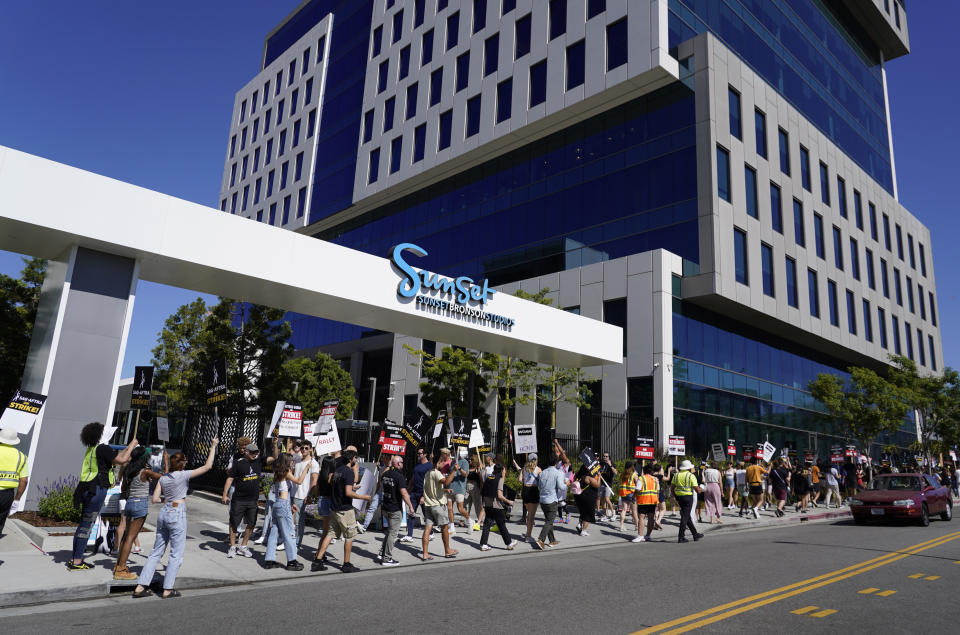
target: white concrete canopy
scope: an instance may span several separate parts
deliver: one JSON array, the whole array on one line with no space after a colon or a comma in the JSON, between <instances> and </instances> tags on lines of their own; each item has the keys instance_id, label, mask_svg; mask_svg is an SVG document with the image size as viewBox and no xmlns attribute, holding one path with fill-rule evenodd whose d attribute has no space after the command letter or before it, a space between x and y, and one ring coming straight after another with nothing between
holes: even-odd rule
<instances>
[{"instance_id":1,"label":"white concrete canopy","mask_svg":"<svg viewBox=\"0 0 960 635\"><path fill-rule=\"evenodd\" d=\"M497 328L484 321L425 310L412 300L398 297L397 286L402 279L389 260L260 223L0 146L0 248L49 259L61 257L75 245L136 260L139 278L335 320L563 366L577 367L622 362L622 329L609 324L499 293L478 309L514 319L514 326ZM408 253L408 262L415 264L417 258Z\"/></svg>"}]
</instances>

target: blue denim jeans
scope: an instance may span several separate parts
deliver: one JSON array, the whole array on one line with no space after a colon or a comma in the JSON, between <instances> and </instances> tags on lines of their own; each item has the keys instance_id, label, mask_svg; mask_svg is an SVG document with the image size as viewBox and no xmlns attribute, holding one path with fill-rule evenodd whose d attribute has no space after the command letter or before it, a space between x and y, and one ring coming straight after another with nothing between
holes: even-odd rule
<instances>
[{"instance_id":1,"label":"blue denim jeans","mask_svg":"<svg viewBox=\"0 0 960 635\"><path fill-rule=\"evenodd\" d=\"M267 536L265 561L271 562L276 560L276 550L278 539L282 539L284 545L288 563L297 559L297 549L295 541L295 533L291 511L290 498L280 498L273 502L271 510L273 518Z\"/></svg>"},{"instance_id":2,"label":"blue denim jeans","mask_svg":"<svg viewBox=\"0 0 960 635\"><path fill-rule=\"evenodd\" d=\"M412 538L414 526L417 522L417 518L416 512L421 502L422 492L417 494L410 493L411 502L413 505L413 510L407 517L407 536Z\"/></svg>"},{"instance_id":3,"label":"blue denim jeans","mask_svg":"<svg viewBox=\"0 0 960 635\"><path fill-rule=\"evenodd\" d=\"M86 547L91 531L93 525L102 508L105 498L107 492L107 488L97 486L95 492L91 491L85 492L82 499L82 515L73 540L73 560L82 560Z\"/></svg>"},{"instance_id":4,"label":"blue denim jeans","mask_svg":"<svg viewBox=\"0 0 960 635\"><path fill-rule=\"evenodd\" d=\"M152 581L156 569L169 544L170 554L164 577L163 589L174 589L175 580L182 561L185 546L187 525L186 520L186 508L184 504L175 507L165 503L158 514L155 543L146 563L138 579L140 585L149 586Z\"/></svg>"},{"instance_id":5,"label":"blue denim jeans","mask_svg":"<svg viewBox=\"0 0 960 635\"><path fill-rule=\"evenodd\" d=\"M366 512L363 524L364 530L368 529L372 521L377 510L380 507L382 494L378 492L373 495Z\"/></svg>"},{"instance_id":6,"label":"blue denim jeans","mask_svg":"<svg viewBox=\"0 0 960 635\"><path fill-rule=\"evenodd\" d=\"M275 495L272 491L268 493L265 501L264 520L261 535L265 536L269 533L273 519L272 518L271 509L276 499Z\"/></svg>"}]
</instances>

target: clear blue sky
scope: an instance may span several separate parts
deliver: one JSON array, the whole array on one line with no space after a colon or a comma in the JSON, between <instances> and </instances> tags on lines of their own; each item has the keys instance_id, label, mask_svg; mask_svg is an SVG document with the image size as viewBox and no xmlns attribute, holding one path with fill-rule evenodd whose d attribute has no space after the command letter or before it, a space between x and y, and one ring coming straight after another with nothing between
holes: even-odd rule
<instances>
[{"instance_id":1,"label":"clear blue sky","mask_svg":"<svg viewBox=\"0 0 960 635\"><path fill-rule=\"evenodd\" d=\"M5 99L0 100L0 145L5 145L205 205L216 206L234 93L258 71L264 35L298 5L299 0L262 0L135 2L69 1L5 3L0 29L0 80ZM960 307L954 271L960 268L960 252L951 242L960 235L960 216L953 192L960 170L955 159L960 141L960 119L954 105L960 102L960 84L948 69L955 57L955 26L960 20L960 2L913 3L908 14L913 54L890 62L887 69L900 200L931 229L946 363L960 367L960 336L950 326ZM124 376L130 376L134 365L147 363L165 317L198 293L140 282L124 364ZM21 269L19 256L0 251L0 273L15 274Z\"/></svg>"}]
</instances>

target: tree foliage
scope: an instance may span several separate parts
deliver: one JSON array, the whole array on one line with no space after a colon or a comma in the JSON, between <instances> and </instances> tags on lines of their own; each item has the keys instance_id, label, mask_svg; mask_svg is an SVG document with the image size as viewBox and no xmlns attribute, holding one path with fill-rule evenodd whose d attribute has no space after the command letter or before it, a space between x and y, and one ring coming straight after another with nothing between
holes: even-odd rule
<instances>
[{"instance_id":1,"label":"tree foliage","mask_svg":"<svg viewBox=\"0 0 960 635\"><path fill-rule=\"evenodd\" d=\"M46 261L42 259L23 257L24 266L18 279L0 273L0 359L4 360L0 368L0 399L10 398L16 389L20 387L24 371L39 300L40 290L46 268Z\"/></svg>"},{"instance_id":2,"label":"tree foliage","mask_svg":"<svg viewBox=\"0 0 960 635\"><path fill-rule=\"evenodd\" d=\"M469 417L470 393L470 386L473 385L473 417L479 419L482 425L487 425L489 418L482 407L490 387L489 377L496 367L497 362L494 356L487 355L449 346L443 348L440 355L432 355L422 350L405 345L408 352L420 360L424 381L419 384L422 396L421 400L434 419L443 411L449 416Z\"/></svg>"},{"instance_id":3,"label":"tree foliage","mask_svg":"<svg viewBox=\"0 0 960 635\"><path fill-rule=\"evenodd\" d=\"M901 394L906 406L915 411L920 450L928 463L932 453L943 451L943 447L955 446L959 439L958 425L960 425L960 377L954 369L946 367L942 375L920 375L914 362L902 356L894 356L890 359L893 363L889 376L889 383Z\"/></svg>"},{"instance_id":4,"label":"tree foliage","mask_svg":"<svg viewBox=\"0 0 960 635\"><path fill-rule=\"evenodd\" d=\"M165 320L164 326L158 335L157 344L152 351L152 363L155 367L154 390L166 394L171 408L181 408L192 403L202 403L204 392L202 367L197 359L200 334L204 327L207 314L207 306L201 298L197 298L194 302L182 305Z\"/></svg>"},{"instance_id":5,"label":"tree foliage","mask_svg":"<svg viewBox=\"0 0 960 635\"><path fill-rule=\"evenodd\" d=\"M284 364L283 371L287 383L298 382L297 400L302 406L305 419L316 420L319 416L324 401L330 399L339 399L337 414L338 419L350 418L357 406L358 402L350 374L333 358L323 353L317 353L316 357L312 358L303 357L291 359Z\"/></svg>"}]
</instances>

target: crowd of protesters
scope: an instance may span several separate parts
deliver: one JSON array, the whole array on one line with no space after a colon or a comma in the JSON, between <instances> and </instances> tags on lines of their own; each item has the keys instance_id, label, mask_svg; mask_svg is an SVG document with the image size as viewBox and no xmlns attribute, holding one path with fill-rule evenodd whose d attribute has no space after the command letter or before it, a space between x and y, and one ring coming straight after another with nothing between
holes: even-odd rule
<instances>
[{"instance_id":1,"label":"crowd of protesters","mask_svg":"<svg viewBox=\"0 0 960 635\"><path fill-rule=\"evenodd\" d=\"M301 571L306 567L298 559L304 535L307 505L316 504L316 516L322 519L322 532L310 565L312 571L327 571L337 541L343 544L338 570L348 573L360 570L351 562L353 540L378 521L383 534L375 560L384 568L399 565L393 554L397 544L414 542L414 532L422 515L419 557L425 561L458 556L450 541L458 527L480 533L478 549L491 551L490 533L499 533L504 549L511 551L524 542L543 552L559 545L557 527L570 523L570 507L577 508L576 536L586 537L593 526L605 522L636 543L651 541L669 511L674 518L679 510L677 542L700 541L704 536L696 525L722 523L724 510L757 519L761 510L771 510L778 518L791 511L801 514L816 506L840 507L868 485L873 471L854 459L837 464L807 462L795 464L785 455L768 463L754 458L746 462L680 461L662 463L655 461L614 463L609 453L601 453L593 470L582 464L576 469L557 440L542 460L534 453L527 454L522 465L513 460L517 481L510 480L504 458L490 453L468 457L466 451L418 449L413 470L405 470L404 457L381 455L373 468L373 487L360 494L362 470L355 446L316 458L310 442L291 439L273 441L270 456L262 457L258 444L241 436L228 464L221 500L226 505L229 524L227 558L254 557L249 545L258 524L264 473L272 471L257 545L265 543L264 567ZM186 543L186 504L189 481L211 470L219 441L215 438L204 465L188 470L181 451L152 462L149 449L139 447L135 440L119 452L99 442L103 429L99 422L85 426L80 437L87 449L76 497L82 513L68 570L91 569L82 556L107 490L119 479L124 517L117 533L115 580L137 580L134 597L153 595L149 585L167 549L170 553L162 584L162 599L181 596L174 586ZM138 548L137 536L144 525L150 501L159 505L155 543L139 575L128 570L128 555ZM957 472L947 465L938 476L958 494ZM507 520L519 509L521 530L514 535ZM355 500L367 503L363 521L358 520ZM882 462L877 473L896 471L888 462ZM285 552L286 564L277 562L277 552ZM544 516L538 533L536 526L538 511ZM442 552L430 546L439 536Z\"/></svg>"}]
</instances>

